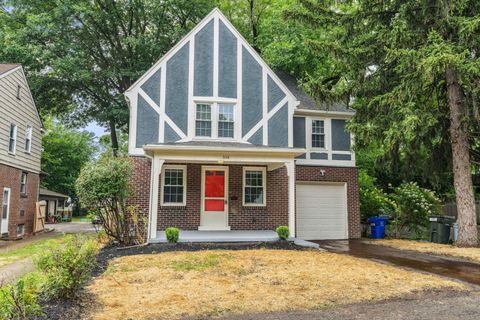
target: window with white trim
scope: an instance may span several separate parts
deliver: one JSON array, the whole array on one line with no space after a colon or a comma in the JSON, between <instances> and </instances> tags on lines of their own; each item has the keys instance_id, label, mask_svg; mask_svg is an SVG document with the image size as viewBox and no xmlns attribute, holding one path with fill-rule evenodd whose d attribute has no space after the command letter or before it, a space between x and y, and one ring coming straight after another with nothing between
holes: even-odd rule
<instances>
[{"instance_id":1,"label":"window with white trim","mask_svg":"<svg viewBox=\"0 0 480 320\"><path fill-rule=\"evenodd\" d=\"M21 176L20 185L20 193L22 194L26 194L27 190L27 174L26 172L22 172Z\"/></svg>"},{"instance_id":2,"label":"window with white trim","mask_svg":"<svg viewBox=\"0 0 480 320\"><path fill-rule=\"evenodd\" d=\"M195 137L200 138L227 139L235 139L235 104L229 103L197 103L195 111Z\"/></svg>"},{"instance_id":3,"label":"window with white trim","mask_svg":"<svg viewBox=\"0 0 480 320\"><path fill-rule=\"evenodd\" d=\"M167 166L162 167L161 202L162 205L185 205L186 201L186 166Z\"/></svg>"},{"instance_id":4,"label":"window with white trim","mask_svg":"<svg viewBox=\"0 0 480 320\"><path fill-rule=\"evenodd\" d=\"M212 106L209 104L196 104L196 122L195 135L198 137L211 137L212 133L212 109L211 111Z\"/></svg>"},{"instance_id":5,"label":"window with white trim","mask_svg":"<svg viewBox=\"0 0 480 320\"><path fill-rule=\"evenodd\" d=\"M25 146L24 150L29 153L31 152L32 133L32 127L29 125L27 125L25 132Z\"/></svg>"},{"instance_id":6,"label":"window with white trim","mask_svg":"<svg viewBox=\"0 0 480 320\"><path fill-rule=\"evenodd\" d=\"M264 206L266 203L266 168L262 167L243 167L243 206Z\"/></svg>"},{"instance_id":7,"label":"window with white trim","mask_svg":"<svg viewBox=\"0 0 480 320\"><path fill-rule=\"evenodd\" d=\"M2 209L2 219L7 219L9 214L10 198L10 189L8 188L4 188L3 194Z\"/></svg>"},{"instance_id":8,"label":"window with white trim","mask_svg":"<svg viewBox=\"0 0 480 320\"><path fill-rule=\"evenodd\" d=\"M17 133L17 127L15 124L11 124L10 128L9 141L9 153L15 154L16 145Z\"/></svg>"},{"instance_id":9,"label":"window with white trim","mask_svg":"<svg viewBox=\"0 0 480 320\"><path fill-rule=\"evenodd\" d=\"M316 148L325 149L325 124L324 120L312 120L312 124L311 126L312 130L311 135L311 146L312 148Z\"/></svg>"}]
</instances>

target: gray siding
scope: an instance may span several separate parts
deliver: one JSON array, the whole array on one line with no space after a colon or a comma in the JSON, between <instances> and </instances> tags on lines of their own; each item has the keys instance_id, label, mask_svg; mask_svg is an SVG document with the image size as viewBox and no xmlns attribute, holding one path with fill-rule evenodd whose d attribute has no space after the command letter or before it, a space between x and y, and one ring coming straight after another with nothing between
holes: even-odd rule
<instances>
[{"instance_id":1,"label":"gray siding","mask_svg":"<svg viewBox=\"0 0 480 320\"><path fill-rule=\"evenodd\" d=\"M181 139L180 138L180 137L167 123L165 123L164 136L164 142L175 142Z\"/></svg>"},{"instance_id":2,"label":"gray siding","mask_svg":"<svg viewBox=\"0 0 480 320\"><path fill-rule=\"evenodd\" d=\"M150 143L154 143L158 142L159 120L159 116L157 112L138 94L137 111L137 122L136 147L140 148L144 145Z\"/></svg>"},{"instance_id":3,"label":"gray siding","mask_svg":"<svg viewBox=\"0 0 480 320\"><path fill-rule=\"evenodd\" d=\"M293 117L293 146L296 148L306 148L306 131L305 124L306 126L306 121L305 117Z\"/></svg>"},{"instance_id":4,"label":"gray siding","mask_svg":"<svg viewBox=\"0 0 480 320\"><path fill-rule=\"evenodd\" d=\"M275 113L268 121L268 146L288 147L288 121L289 123L288 114L288 103L285 103L278 112Z\"/></svg>"},{"instance_id":5,"label":"gray siding","mask_svg":"<svg viewBox=\"0 0 480 320\"><path fill-rule=\"evenodd\" d=\"M152 75L141 87L144 92L159 106L160 104L160 93L161 69L160 69Z\"/></svg>"},{"instance_id":6,"label":"gray siding","mask_svg":"<svg viewBox=\"0 0 480 320\"><path fill-rule=\"evenodd\" d=\"M242 116L242 135L247 134L255 124L262 119L262 68L246 49L242 47L242 70L242 101L243 105Z\"/></svg>"},{"instance_id":7,"label":"gray siding","mask_svg":"<svg viewBox=\"0 0 480 320\"><path fill-rule=\"evenodd\" d=\"M202 28L195 36L194 61L194 96L213 96L213 52L214 22L213 19Z\"/></svg>"},{"instance_id":8,"label":"gray siding","mask_svg":"<svg viewBox=\"0 0 480 320\"><path fill-rule=\"evenodd\" d=\"M165 109L166 113L172 120L184 133L187 131L188 115L188 75L189 43L187 43L167 62L166 79L166 94Z\"/></svg>"},{"instance_id":9,"label":"gray siding","mask_svg":"<svg viewBox=\"0 0 480 320\"><path fill-rule=\"evenodd\" d=\"M262 145L263 143L263 126L262 126L252 135L248 141L249 142L256 145Z\"/></svg>"},{"instance_id":10,"label":"gray siding","mask_svg":"<svg viewBox=\"0 0 480 320\"><path fill-rule=\"evenodd\" d=\"M310 153L310 157L311 159L322 160L327 160L328 158L328 154L326 153Z\"/></svg>"},{"instance_id":11,"label":"gray siding","mask_svg":"<svg viewBox=\"0 0 480 320\"><path fill-rule=\"evenodd\" d=\"M350 143L350 134L346 131L345 127L346 121L344 120L337 119L333 119L331 120L332 126L332 150L343 151L349 151L351 146Z\"/></svg>"},{"instance_id":12,"label":"gray siding","mask_svg":"<svg viewBox=\"0 0 480 320\"><path fill-rule=\"evenodd\" d=\"M233 98L237 98L237 39L227 28L222 21L219 21L219 74L218 93L220 97Z\"/></svg>"},{"instance_id":13,"label":"gray siding","mask_svg":"<svg viewBox=\"0 0 480 320\"><path fill-rule=\"evenodd\" d=\"M351 155L349 154L332 154L332 160L339 160L350 161L351 159Z\"/></svg>"},{"instance_id":14,"label":"gray siding","mask_svg":"<svg viewBox=\"0 0 480 320\"><path fill-rule=\"evenodd\" d=\"M34 102L30 95L28 85L20 68L17 70L0 78L0 163L32 172L40 172L41 144L41 125ZM8 154L9 135L11 122L17 125L17 131L16 150L15 155ZM27 125L32 126L32 144L30 153L25 152L25 132ZM16 98L18 85L21 85L20 99Z\"/></svg>"},{"instance_id":15,"label":"gray siding","mask_svg":"<svg viewBox=\"0 0 480 320\"><path fill-rule=\"evenodd\" d=\"M273 80L269 75L268 78L267 82L268 88L268 111L272 110L286 95L280 88Z\"/></svg>"}]
</instances>

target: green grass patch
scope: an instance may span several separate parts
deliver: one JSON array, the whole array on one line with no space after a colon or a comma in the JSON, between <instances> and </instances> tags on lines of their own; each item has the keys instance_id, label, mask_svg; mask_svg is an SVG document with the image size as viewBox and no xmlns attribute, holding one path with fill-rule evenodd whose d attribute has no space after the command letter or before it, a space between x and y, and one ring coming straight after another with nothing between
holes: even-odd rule
<instances>
[{"instance_id":1,"label":"green grass patch","mask_svg":"<svg viewBox=\"0 0 480 320\"><path fill-rule=\"evenodd\" d=\"M201 271L218 266L221 261L225 259L230 257L229 255L225 254L212 253L203 257L192 254L189 255L184 259L172 262L171 266L177 271Z\"/></svg>"},{"instance_id":2,"label":"green grass patch","mask_svg":"<svg viewBox=\"0 0 480 320\"><path fill-rule=\"evenodd\" d=\"M57 246L63 243L65 239L66 235L56 235L51 238L46 239L31 243L19 248L12 248L10 251L7 247L4 251L0 252L0 266L8 265L16 261L31 257L40 253L47 249Z\"/></svg>"}]
</instances>

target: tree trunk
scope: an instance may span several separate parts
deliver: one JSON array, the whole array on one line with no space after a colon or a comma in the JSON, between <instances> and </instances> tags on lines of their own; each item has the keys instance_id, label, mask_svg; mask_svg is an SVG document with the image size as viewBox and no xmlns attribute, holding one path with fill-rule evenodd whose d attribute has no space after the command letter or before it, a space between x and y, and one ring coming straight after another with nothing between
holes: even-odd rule
<instances>
[{"instance_id":1,"label":"tree trunk","mask_svg":"<svg viewBox=\"0 0 480 320\"><path fill-rule=\"evenodd\" d=\"M465 109L463 92L458 80L457 71L449 66L446 71L448 99L450 114L450 133L453 161L454 184L456 195L456 200L458 212L458 222L459 232L457 245L465 247L478 246L478 236L474 196L471 172L471 166L469 152L468 129L464 117L466 113Z\"/></svg>"},{"instance_id":2,"label":"tree trunk","mask_svg":"<svg viewBox=\"0 0 480 320\"><path fill-rule=\"evenodd\" d=\"M110 119L109 122L110 127L111 143L113 156L116 157L118 153L118 141L117 137L115 120L114 119Z\"/></svg>"}]
</instances>

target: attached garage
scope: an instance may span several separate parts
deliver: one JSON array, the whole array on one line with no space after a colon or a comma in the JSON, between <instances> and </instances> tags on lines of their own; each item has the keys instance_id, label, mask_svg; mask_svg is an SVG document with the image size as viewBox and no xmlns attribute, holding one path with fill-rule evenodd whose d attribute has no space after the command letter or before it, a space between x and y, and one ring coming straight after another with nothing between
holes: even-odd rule
<instances>
[{"instance_id":1,"label":"attached garage","mask_svg":"<svg viewBox=\"0 0 480 320\"><path fill-rule=\"evenodd\" d=\"M348 239L348 223L347 208L346 187L346 183L299 183L296 187L296 234L297 238L307 240L344 239Z\"/></svg>"}]
</instances>

